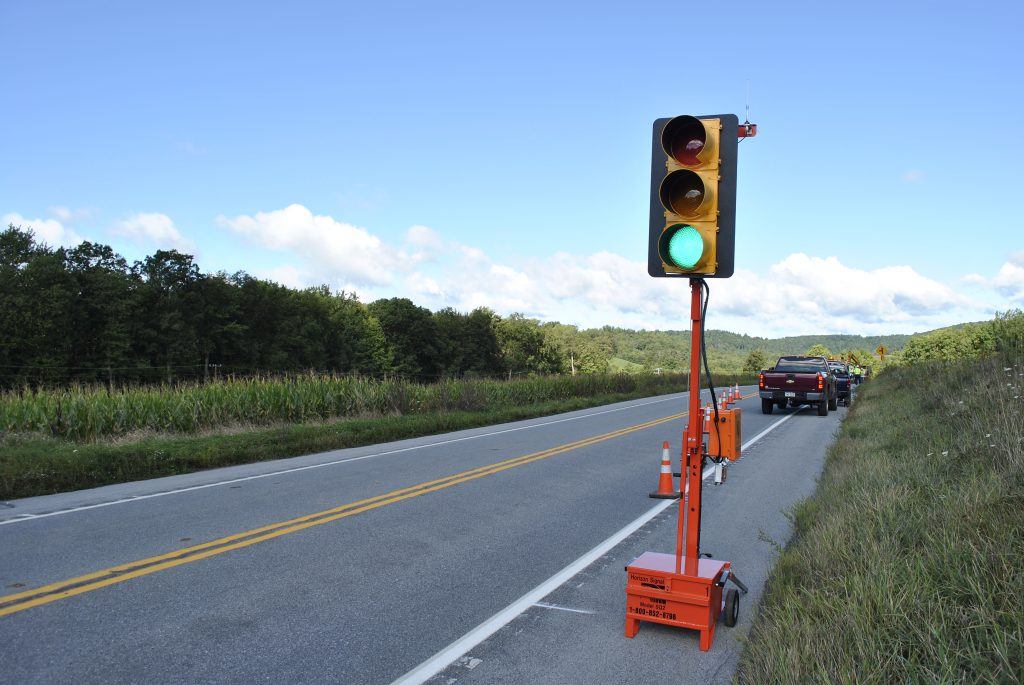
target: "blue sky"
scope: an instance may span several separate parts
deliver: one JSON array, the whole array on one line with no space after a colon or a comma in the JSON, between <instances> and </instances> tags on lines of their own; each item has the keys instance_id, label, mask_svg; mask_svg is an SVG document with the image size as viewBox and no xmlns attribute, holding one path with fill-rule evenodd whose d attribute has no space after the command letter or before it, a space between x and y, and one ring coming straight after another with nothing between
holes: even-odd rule
<instances>
[{"instance_id":1,"label":"blue sky","mask_svg":"<svg viewBox=\"0 0 1024 685\"><path fill-rule=\"evenodd\" d=\"M714 285L711 324L753 334L913 331L980 317L1024 303L1024 222L1018 209L1024 141L1015 132L1024 98L1019 35L1024 5L1013 3L711 3L503 3L34 3L0 6L0 36L5 47L0 90L8 96L0 114L0 215L65 245L83 238L110 243L131 259L168 246L191 251L205 270L242 270L297 285L325 282L363 296L405 295L429 307L481 305L585 325L615 324L651 328L685 328L684 287L645 276L651 120L680 113L744 112L746 86L761 135L740 145L737 277Z\"/></svg>"}]
</instances>

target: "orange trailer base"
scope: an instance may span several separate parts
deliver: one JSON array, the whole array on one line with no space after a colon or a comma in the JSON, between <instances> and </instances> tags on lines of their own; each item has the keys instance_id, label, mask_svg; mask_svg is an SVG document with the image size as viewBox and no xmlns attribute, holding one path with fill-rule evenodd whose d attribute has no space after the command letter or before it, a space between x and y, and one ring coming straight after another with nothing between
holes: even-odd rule
<instances>
[{"instance_id":1,"label":"orange trailer base","mask_svg":"<svg viewBox=\"0 0 1024 685\"><path fill-rule=\"evenodd\" d=\"M677 555L655 552L645 552L626 567L627 574L625 635L630 638L635 637L639 630L640 620L700 631L700 649L707 652L711 648L718 619L722 611L723 584L728 575L730 562L704 558L699 558L696 574L676 573Z\"/></svg>"}]
</instances>

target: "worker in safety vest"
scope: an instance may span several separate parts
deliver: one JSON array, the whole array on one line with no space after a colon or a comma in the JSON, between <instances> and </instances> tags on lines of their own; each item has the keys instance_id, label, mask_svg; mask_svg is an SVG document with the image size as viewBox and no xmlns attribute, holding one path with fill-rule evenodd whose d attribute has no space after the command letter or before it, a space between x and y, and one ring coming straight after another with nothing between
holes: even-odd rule
<instances>
[{"instance_id":1,"label":"worker in safety vest","mask_svg":"<svg viewBox=\"0 0 1024 685\"><path fill-rule=\"evenodd\" d=\"M853 375L854 383L859 384L862 379L862 370L860 366L855 364L852 368L851 371Z\"/></svg>"}]
</instances>

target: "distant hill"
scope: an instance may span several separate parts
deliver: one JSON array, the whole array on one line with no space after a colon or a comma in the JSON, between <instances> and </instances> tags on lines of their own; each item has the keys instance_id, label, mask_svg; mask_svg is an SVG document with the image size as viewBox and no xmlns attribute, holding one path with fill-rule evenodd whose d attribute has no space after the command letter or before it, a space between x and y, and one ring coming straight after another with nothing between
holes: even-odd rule
<instances>
[{"instance_id":1,"label":"distant hill","mask_svg":"<svg viewBox=\"0 0 1024 685\"><path fill-rule=\"evenodd\" d=\"M708 346L716 349L741 352L745 354L755 349L762 349L771 356L776 355L792 354L805 351L815 344L821 344L835 352L851 349L864 349L873 351L881 344L891 351L901 349L912 335L900 334L866 336L837 334L792 336L777 338L761 338L712 329L708 334Z\"/></svg>"},{"instance_id":2,"label":"distant hill","mask_svg":"<svg viewBox=\"0 0 1024 685\"><path fill-rule=\"evenodd\" d=\"M821 344L836 354L850 350L862 350L871 353L880 345L884 345L891 353L900 350L912 336L903 334L863 336L835 334L791 336L772 338L753 336L721 330L710 330L706 333L709 362L713 369L724 371L739 371L749 352L761 349L770 360L782 355L803 353L816 344ZM579 331L585 337L589 338L599 347L608 351L610 370L632 372L659 368L667 370L684 370L688 367L690 338L689 331L641 331L611 327Z\"/></svg>"}]
</instances>

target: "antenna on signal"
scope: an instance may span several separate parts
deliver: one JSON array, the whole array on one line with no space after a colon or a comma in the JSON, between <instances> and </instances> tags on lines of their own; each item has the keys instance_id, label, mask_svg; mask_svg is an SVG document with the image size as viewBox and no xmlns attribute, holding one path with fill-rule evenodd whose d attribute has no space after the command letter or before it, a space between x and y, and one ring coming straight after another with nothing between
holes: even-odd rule
<instances>
[{"instance_id":1,"label":"antenna on signal","mask_svg":"<svg viewBox=\"0 0 1024 685\"><path fill-rule=\"evenodd\" d=\"M757 125L751 123L749 119L750 103L750 78L746 79L746 90L745 121L739 126L738 136L741 143L744 138L757 136Z\"/></svg>"},{"instance_id":2,"label":"antenna on signal","mask_svg":"<svg viewBox=\"0 0 1024 685\"><path fill-rule=\"evenodd\" d=\"M749 123L750 97L750 81L749 77L746 81L746 94L745 117L745 123Z\"/></svg>"}]
</instances>

